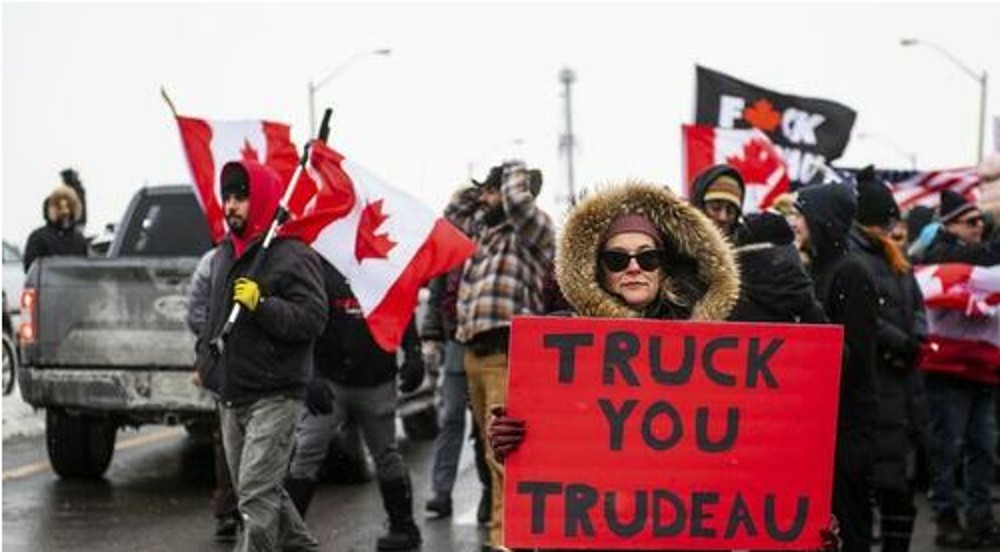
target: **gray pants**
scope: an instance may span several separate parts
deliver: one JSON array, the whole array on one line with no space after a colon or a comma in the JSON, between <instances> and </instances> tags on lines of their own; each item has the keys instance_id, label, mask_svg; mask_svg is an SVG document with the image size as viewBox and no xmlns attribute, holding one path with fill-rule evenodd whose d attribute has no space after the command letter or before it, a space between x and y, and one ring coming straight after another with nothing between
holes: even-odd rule
<instances>
[{"instance_id":1,"label":"gray pants","mask_svg":"<svg viewBox=\"0 0 1000 552\"><path fill-rule=\"evenodd\" d=\"M266 397L248 405L232 408L220 407L220 419L226 455L243 525L234 550L241 552L287 550L317 551L319 547L292 503L282 485L291 452L296 422L302 409L302 401L283 397Z\"/></svg>"},{"instance_id":2,"label":"gray pants","mask_svg":"<svg viewBox=\"0 0 1000 552\"><path fill-rule=\"evenodd\" d=\"M363 439L375 462L378 481L390 481L404 478L408 473L397 446L395 425L397 398L395 380L372 387L350 387L327 381L334 394L334 406L332 414L318 416L305 412L299 422L296 437L296 450L291 462L290 475L296 479L316 480L332 440L347 421L351 420L358 424Z\"/></svg>"},{"instance_id":3,"label":"gray pants","mask_svg":"<svg viewBox=\"0 0 1000 552\"><path fill-rule=\"evenodd\" d=\"M454 488L463 442L465 437L466 419L468 407L468 385L463 363L464 347L456 341L448 341L445 348L443 378L439 389L441 404L439 419L440 431L435 439L434 448L434 458L432 472L432 491L437 496L450 497Z\"/></svg>"}]
</instances>

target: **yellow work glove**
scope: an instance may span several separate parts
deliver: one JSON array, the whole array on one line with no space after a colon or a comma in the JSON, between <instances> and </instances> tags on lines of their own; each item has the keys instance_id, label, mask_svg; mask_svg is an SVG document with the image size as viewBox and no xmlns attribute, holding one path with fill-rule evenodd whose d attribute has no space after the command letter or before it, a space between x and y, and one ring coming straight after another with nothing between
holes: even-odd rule
<instances>
[{"instance_id":1,"label":"yellow work glove","mask_svg":"<svg viewBox=\"0 0 1000 552\"><path fill-rule=\"evenodd\" d=\"M249 278L242 277L235 280L233 300L243 305L251 311L255 311L260 301L260 290L258 284Z\"/></svg>"}]
</instances>

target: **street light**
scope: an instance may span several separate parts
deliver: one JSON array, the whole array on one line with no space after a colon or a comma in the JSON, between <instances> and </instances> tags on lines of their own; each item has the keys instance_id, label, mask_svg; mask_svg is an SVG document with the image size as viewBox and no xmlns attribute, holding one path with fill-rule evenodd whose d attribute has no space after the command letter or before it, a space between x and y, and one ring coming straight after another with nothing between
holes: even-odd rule
<instances>
[{"instance_id":1,"label":"street light","mask_svg":"<svg viewBox=\"0 0 1000 552\"><path fill-rule=\"evenodd\" d=\"M904 38L899 41L902 46L909 46L924 45L936 51L947 59L980 85L979 140L978 138L977 163L982 161L983 150L985 135L986 98L987 94L987 79L989 74L984 70L980 73L975 72L950 52L934 42L912 38Z\"/></svg>"},{"instance_id":2,"label":"street light","mask_svg":"<svg viewBox=\"0 0 1000 552\"><path fill-rule=\"evenodd\" d=\"M877 133L861 131L855 134L855 138L860 140L871 139L879 142L887 146L899 155L908 159L911 170L916 170L917 166L917 158L916 153L905 150L894 141L883 135Z\"/></svg>"},{"instance_id":3,"label":"street light","mask_svg":"<svg viewBox=\"0 0 1000 552\"><path fill-rule=\"evenodd\" d=\"M368 50L357 52L348 57L339 65L324 77L317 82L310 80L308 84L309 100L310 137L314 137L316 133L315 110L315 93L321 88L334 78L342 73L353 64L362 59L371 56L387 56L391 54L391 49L387 48Z\"/></svg>"}]
</instances>

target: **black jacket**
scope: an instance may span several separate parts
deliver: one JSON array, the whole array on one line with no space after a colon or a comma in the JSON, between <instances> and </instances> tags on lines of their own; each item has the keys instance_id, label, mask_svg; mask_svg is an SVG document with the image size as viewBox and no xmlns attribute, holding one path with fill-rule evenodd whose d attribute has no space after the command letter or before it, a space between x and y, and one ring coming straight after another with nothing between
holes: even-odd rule
<instances>
[{"instance_id":1,"label":"black jacket","mask_svg":"<svg viewBox=\"0 0 1000 552\"><path fill-rule=\"evenodd\" d=\"M855 226L850 235L850 249L856 252L874 278L878 295L878 324L875 336L877 360L878 405L876 427L875 480L876 486L906 492L908 488L906 478L908 455L914 448L913 444L929 445L929 410L923 378L916 365L919 343L927 330L922 294L911 270L906 275L893 272L880 245L865 235Z\"/></svg>"},{"instance_id":2,"label":"black jacket","mask_svg":"<svg viewBox=\"0 0 1000 552\"><path fill-rule=\"evenodd\" d=\"M298 398L303 397L305 386L312 373L314 340L320 335L327 320L327 304L319 258L313 250L298 240L280 238L272 242L260 271L253 279L260 285L262 299L254 312L243 311L227 341L222 355L215 358L209 350L209 341L220 333L233 305L233 289L235 280L246 273L260 251L260 241L253 242L239 259L235 259L231 240L224 241L212 261L212 266L206 331L196 344L202 381L207 388L217 393L224 404L231 405L247 404L261 398L275 394Z\"/></svg>"},{"instance_id":3,"label":"black jacket","mask_svg":"<svg viewBox=\"0 0 1000 552\"><path fill-rule=\"evenodd\" d=\"M735 321L750 321L784 323L823 323L828 322L822 307L817 301L812 280L805 271L798 256L798 252L793 244L776 245L769 243L754 243L735 248L740 269L741 287L740 299L729 319Z\"/></svg>"},{"instance_id":4,"label":"black jacket","mask_svg":"<svg viewBox=\"0 0 1000 552\"><path fill-rule=\"evenodd\" d=\"M30 234L26 244L23 258L24 270L27 272L35 258L53 256L86 256L88 251L88 245L86 240L80 232L74 227L63 229L53 223L47 223L46 225L36 229Z\"/></svg>"},{"instance_id":5,"label":"black jacket","mask_svg":"<svg viewBox=\"0 0 1000 552\"><path fill-rule=\"evenodd\" d=\"M330 306L330 315L323 334L316 342L315 359L317 373L341 385L356 387L370 387L394 380L398 371L397 354L387 352L380 348L373 338L358 302L345 277L330 264L323 261L322 275ZM404 333L401 346L406 362L422 362L420 341L415 322L411 320Z\"/></svg>"},{"instance_id":6,"label":"black jacket","mask_svg":"<svg viewBox=\"0 0 1000 552\"><path fill-rule=\"evenodd\" d=\"M811 268L818 297L831 323L843 325L845 348L840 383L840 394L838 418L838 460L854 451L870 455L877 407L877 382L875 374L876 351L872 337L876 334L878 318L876 308L878 297L873 277L857 253L849 253L847 247L848 234L856 211L856 201L850 187L838 184L804 187L799 193L797 205L806 219L810 235L812 261ZM848 440L852 446L842 447Z\"/></svg>"},{"instance_id":7,"label":"black jacket","mask_svg":"<svg viewBox=\"0 0 1000 552\"><path fill-rule=\"evenodd\" d=\"M914 261L923 264L952 263L966 263L978 266L987 266L1000 264L1000 232L994 232L989 236L985 235L982 244L966 244L962 242L954 235L948 232L942 226L923 254Z\"/></svg>"}]
</instances>

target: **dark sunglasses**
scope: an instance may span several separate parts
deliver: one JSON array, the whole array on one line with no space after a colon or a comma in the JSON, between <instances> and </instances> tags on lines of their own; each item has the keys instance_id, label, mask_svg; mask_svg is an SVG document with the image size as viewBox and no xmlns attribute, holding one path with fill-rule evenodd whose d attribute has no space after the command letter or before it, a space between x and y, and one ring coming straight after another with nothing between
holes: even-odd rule
<instances>
[{"instance_id":1,"label":"dark sunglasses","mask_svg":"<svg viewBox=\"0 0 1000 552\"><path fill-rule=\"evenodd\" d=\"M645 271L652 271L661 267L663 259L663 255L662 251L655 249L649 249L633 254L622 251L610 250L602 251L599 255L600 261L604 268L612 272L620 272L626 269L630 264L632 259L636 260L640 268Z\"/></svg>"}]
</instances>

